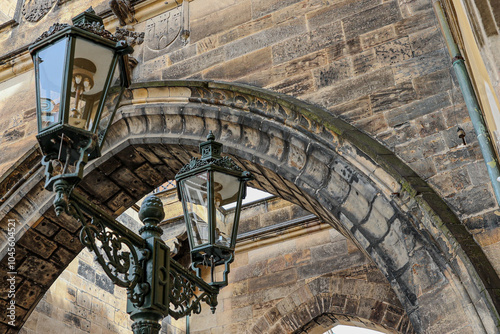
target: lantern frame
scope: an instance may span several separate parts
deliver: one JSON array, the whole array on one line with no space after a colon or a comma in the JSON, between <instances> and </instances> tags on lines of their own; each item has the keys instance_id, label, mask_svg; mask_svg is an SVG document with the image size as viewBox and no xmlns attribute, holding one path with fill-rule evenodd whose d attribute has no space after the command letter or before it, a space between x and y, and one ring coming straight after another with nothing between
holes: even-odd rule
<instances>
[{"instance_id":1,"label":"lantern frame","mask_svg":"<svg viewBox=\"0 0 500 334\"><path fill-rule=\"evenodd\" d=\"M84 166L87 162L100 156L102 146L124 90L130 83L130 70L128 66L128 55L134 51L124 40L119 40L112 34L104 28L102 19L90 8L72 19L73 25L55 23L47 32L41 35L29 48L35 67L36 93L36 101L38 133L37 138L44 156L42 162L46 167L46 189L53 190L55 182L59 179L65 179L74 185L82 178ZM84 119L86 129L82 129L70 124L72 74L75 68L75 51L80 40L91 43L97 48L104 48L111 55L109 66L106 73L101 72L103 83L94 95L94 99L90 99L85 104L85 112L89 114L88 119ZM40 70L40 52L47 50L59 42L64 43L64 55L60 55L63 59L61 84L59 94L59 108L57 119L47 126L43 126L43 115L42 100L47 98L41 94L42 84ZM119 70L119 84L115 86L118 90L114 100L110 103L109 113L106 118L107 124L102 126L101 119L105 105L112 89L112 81ZM54 161L59 161L64 168L56 171ZM72 166L71 170L65 168L68 164ZM94 112L93 107L97 106Z\"/></svg>"},{"instance_id":2,"label":"lantern frame","mask_svg":"<svg viewBox=\"0 0 500 334\"><path fill-rule=\"evenodd\" d=\"M246 183L253 179L250 173L241 169L230 157L225 156L221 156L223 144L215 141L215 137L211 130L207 137L207 141L200 144L201 158L193 157L190 162L183 167L175 177L177 184L178 198L182 203L191 253L192 267L194 269L201 264L208 264L212 269L212 284L222 286L227 285L227 274L229 271L229 264L233 261L240 215L242 206L242 202L246 195ZM229 246L225 246L217 243L216 236L217 223L215 201L214 195L215 189L214 179L213 175L217 172L234 177L239 183L236 204L234 211L233 225L231 231ZM206 191L207 207L208 242L200 245L196 245L193 233L190 212L187 206L187 200L182 195L186 193L185 182L188 178L208 172ZM224 278L222 282L214 282L213 275L213 268L223 264L227 265L224 274ZM200 275L199 270L196 270L198 275Z\"/></svg>"}]
</instances>

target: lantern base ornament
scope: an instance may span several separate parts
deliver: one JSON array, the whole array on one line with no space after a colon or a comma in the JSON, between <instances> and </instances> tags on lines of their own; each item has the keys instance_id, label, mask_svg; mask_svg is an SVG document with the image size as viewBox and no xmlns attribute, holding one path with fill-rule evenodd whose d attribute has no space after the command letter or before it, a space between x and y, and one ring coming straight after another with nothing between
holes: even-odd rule
<instances>
[{"instance_id":1,"label":"lantern base ornament","mask_svg":"<svg viewBox=\"0 0 500 334\"><path fill-rule=\"evenodd\" d=\"M50 191L54 191L56 195L53 203L55 208L56 214L58 216L67 209L70 194L74 186L82 180L84 167L88 161L89 153L95 147L96 141L92 138L88 138L87 143L84 147L80 147L76 150L73 149L70 141L63 139L71 137L66 136L62 132L60 148L58 157L54 157L50 155L45 155L42 160L42 163L45 167L45 188Z\"/></svg>"},{"instance_id":2,"label":"lantern base ornament","mask_svg":"<svg viewBox=\"0 0 500 334\"><path fill-rule=\"evenodd\" d=\"M56 196L53 203L56 214L56 216L60 216L60 214L66 211L68 207L69 201L69 197L72 187L70 183L65 179L59 179L54 182L54 189Z\"/></svg>"}]
</instances>

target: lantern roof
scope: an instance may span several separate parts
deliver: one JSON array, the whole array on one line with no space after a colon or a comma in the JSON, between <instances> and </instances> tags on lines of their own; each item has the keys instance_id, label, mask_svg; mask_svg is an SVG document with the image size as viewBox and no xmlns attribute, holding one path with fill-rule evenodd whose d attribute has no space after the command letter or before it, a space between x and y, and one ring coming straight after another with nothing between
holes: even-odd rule
<instances>
[{"instance_id":1,"label":"lantern roof","mask_svg":"<svg viewBox=\"0 0 500 334\"><path fill-rule=\"evenodd\" d=\"M90 7L90 8L83 12L73 18L72 19L73 24L76 25L80 25L91 24L89 25L96 23L99 25L103 25L103 21L101 17L96 14L92 7Z\"/></svg>"},{"instance_id":2,"label":"lantern roof","mask_svg":"<svg viewBox=\"0 0 500 334\"><path fill-rule=\"evenodd\" d=\"M189 163L182 167L176 176L176 180L179 180L203 170L212 169L223 170L236 176L245 177L250 177L250 172L244 172L229 156L221 156L223 144L215 141L215 137L212 131L210 131L207 137L207 141L200 144L201 158L192 157Z\"/></svg>"},{"instance_id":3,"label":"lantern roof","mask_svg":"<svg viewBox=\"0 0 500 334\"><path fill-rule=\"evenodd\" d=\"M84 12L74 17L72 20L73 25L65 23L54 23L50 28L37 38L33 44L29 47L30 53L34 53L38 49L51 42L59 36L63 34L77 33L88 37L89 38L114 47L120 40L110 32L105 29L102 18L96 14L92 7L91 7Z\"/></svg>"}]
</instances>

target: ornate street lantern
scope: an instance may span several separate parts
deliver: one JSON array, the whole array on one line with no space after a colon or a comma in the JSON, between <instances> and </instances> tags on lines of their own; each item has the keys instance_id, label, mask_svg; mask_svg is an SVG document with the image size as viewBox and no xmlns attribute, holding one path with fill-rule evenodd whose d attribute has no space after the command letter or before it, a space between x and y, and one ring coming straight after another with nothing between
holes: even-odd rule
<instances>
[{"instance_id":1,"label":"ornate street lantern","mask_svg":"<svg viewBox=\"0 0 500 334\"><path fill-rule=\"evenodd\" d=\"M192 267L196 269L199 276L198 265L203 264L211 267L212 284L222 286L227 285L227 274L229 270L229 265L233 260L234 251L242 202L246 195L246 183L252 178L249 172L244 171L227 156L222 157L222 144L215 141L214 134L210 131L206 142L200 143L201 158L192 158L190 162L182 168L176 176L179 200L182 201L191 251ZM218 282L214 282L214 267L222 264L226 265L223 280Z\"/></svg>"},{"instance_id":2,"label":"ornate street lantern","mask_svg":"<svg viewBox=\"0 0 500 334\"><path fill-rule=\"evenodd\" d=\"M133 51L124 40L120 41L104 28L102 19L91 9L73 18L73 26L56 23L36 41L30 48L35 68L36 82L36 97L38 128L37 138L44 156L43 163L46 167L46 182L45 187L49 190L57 190L57 183L74 185L82 178L83 168L87 161L100 156L101 148L108 128L112 121L117 104L125 87L129 85L130 79L127 63L127 55Z\"/></svg>"},{"instance_id":3,"label":"ornate street lantern","mask_svg":"<svg viewBox=\"0 0 500 334\"><path fill-rule=\"evenodd\" d=\"M70 190L82 179L85 163L100 156L102 145L124 89L130 82L127 54L133 49L104 29L101 18L91 9L73 18L73 25L55 24L29 48L35 65L38 130L37 138L44 156L42 162L46 168L45 189L56 192L54 203L57 216L64 211L78 220L82 225L80 236L81 243L94 253L97 261L114 284L127 289L127 311L133 321L132 329L135 334L159 334L161 319L168 315L177 319L201 311L201 302L207 303L214 312L217 305L217 297L221 287L227 285L227 276L233 257L241 205L246 192L246 182L251 179L250 173L242 171L230 158L221 156L222 144L216 142L212 131L201 146L201 159L193 158L190 163L182 168L176 178L188 228L193 266L196 276L171 257L169 248L161 238L162 229L157 226L165 216L160 198L151 196L143 202L139 216L144 223L139 236L116 221L104 211L81 195ZM210 284L201 279L198 265L204 263L212 268ZM214 282L214 268L224 263L223 281Z\"/></svg>"}]
</instances>

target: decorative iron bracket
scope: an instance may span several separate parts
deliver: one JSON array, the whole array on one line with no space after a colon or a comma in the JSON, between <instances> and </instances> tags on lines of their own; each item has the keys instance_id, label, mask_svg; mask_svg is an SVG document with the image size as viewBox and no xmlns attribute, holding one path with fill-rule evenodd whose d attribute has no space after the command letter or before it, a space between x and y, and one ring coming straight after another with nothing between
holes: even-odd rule
<instances>
[{"instance_id":1,"label":"decorative iron bracket","mask_svg":"<svg viewBox=\"0 0 500 334\"><path fill-rule=\"evenodd\" d=\"M176 319L193 314L200 314L202 302L210 306L211 310L215 311L219 289L219 285L210 285L171 258L170 250L161 238L162 230L157 225L164 217L163 206L160 199L155 196L150 196L143 202L139 216L145 225L141 228L139 236L121 224L100 208L90 202L77 192L72 192L67 202L66 212L79 221L83 226L79 236L82 244L95 254L95 258L107 275L116 285L127 289L128 302L127 311L134 322L132 329L137 334L145 332L153 334L158 334L161 328L158 322L168 314Z\"/></svg>"},{"instance_id":2,"label":"decorative iron bracket","mask_svg":"<svg viewBox=\"0 0 500 334\"><path fill-rule=\"evenodd\" d=\"M127 289L128 299L137 307L143 305L146 294L151 290L145 279L145 263L150 257L150 251L146 246L145 241L130 230L116 221L104 211L88 201L82 196L73 191L69 201L67 212L79 221L83 225L80 235L81 242L89 251L94 252L96 260L114 284Z\"/></svg>"},{"instance_id":3,"label":"decorative iron bracket","mask_svg":"<svg viewBox=\"0 0 500 334\"><path fill-rule=\"evenodd\" d=\"M208 284L203 280L190 272L175 260L171 259L170 270L171 285L170 294L170 303L169 314L176 319L183 317L192 313L197 314L201 313L201 302L204 302L210 306L213 314L218 303L217 298L219 291L219 287Z\"/></svg>"}]
</instances>

